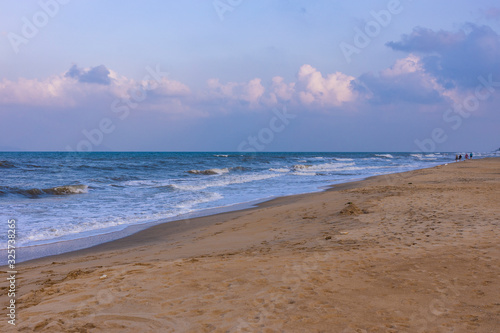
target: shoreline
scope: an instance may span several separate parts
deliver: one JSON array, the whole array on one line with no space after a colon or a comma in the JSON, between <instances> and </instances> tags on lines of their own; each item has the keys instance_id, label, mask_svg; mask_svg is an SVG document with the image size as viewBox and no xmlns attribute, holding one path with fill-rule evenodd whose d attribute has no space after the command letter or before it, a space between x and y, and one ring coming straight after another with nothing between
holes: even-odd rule
<instances>
[{"instance_id":1,"label":"shoreline","mask_svg":"<svg viewBox=\"0 0 500 333\"><path fill-rule=\"evenodd\" d=\"M80 251L107 243L116 241L126 237L132 236L137 233L162 224L180 222L195 219L202 217L217 215L229 212L243 211L258 207L262 204L276 199L289 197L299 195L318 193L329 190L338 185L361 181L374 177L383 177L393 174L389 174L370 176L350 179L333 184L329 184L318 187L316 191L257 199L246 202L241 202L232 204L225 206L207 208L176 216L134 225L123 225L121 229L111 231L72 239L60 240L43 244L36 244L17 248L18 252L24 252L22 258L17 260L18 264L47 257L57 256L62 254ZM0 249L0 269L6 265L7 249ZM419 170L421 169L415 169L409 171ZM432 165L427 168L432 168Z\"/></svg>"},{"instance_id":2,"label":"shoreline","mask_svg":"<svg viewBox=\"0 0 500 333\"><path fill-rule=\"evenodd\" d=\"M38 253L41 251L48 254L44 254L37 257L19 261L18 264L29 264L44 260L50 261L51 259L77 256L89 253L96 253L110 249L120 249L121 245L113 244L114 243L127 244L134 241L136 235L142 233L148 235L153 232L148 230L158 227L158 228L168 230L166 237L171 237L177 234L203 227L207 225L205 219L211 221L219 218L224 219L235 218L246 214L251 211L274 206L279 201L293 202L300 199L300 197L316 194L329 191L341 190L349 188L356 183L365 181L372 178L383 177L411 172L416 170L412 170L399 173L371 176L350 181L343 182L336 184L326 185L314 192L308 192L270 198L259 199L248 202L235 204L227 206L204 209L200 211L186 214L194 216L181 218L174 217L171 221L162 220L136 225L127 226L124 230L115 231L105 234L58 242L17 248L18 251L28 249L33 253ZM93 237L98 239L102 236L106 236L119 233L129 228L137 230L122 236L104 241L99 241L93 245L71 250L66 250L74 243L80 244ZM6 268L6 265L2 264L0 270ZM4 254L5 250L0 250L0 255ZM52 253L62 248L59 253ZM151 237L146 237L149 242ZM429 168L424 168L419 170L424 170ZM218 212L210 213L214 210ZM141 238L142 234L137 237ZM46 246L48 250L44 249Z\"/></svg>"},{"instance_id":3,"label":"shoreline","mask_svg":"<svg viewBox=\"0 0 500 333\"><path fill-rule=\"evenodd\" d=\"M39 244L22 247L17 248L17 252L28 251L24 253L22 258L17 260L18 264L45 258L49 258L65 254L76 253L129 237L141 232L157 226L169 223L176 223L183 224L194 219L241 211L243 213L248 210L260 208L264 204L279 199L318 193L335 190L337 186L365 181L366 180L379 177L390 178L397 175L418 170L423 170L432 168L445 164L440 164L432 166L395 173L391 173L380 175L374 175L350 179L333 184L329 184L318 187L316 191L266 198L257 199L246 202L237 203L225 206L209 208L204 209L169 218L133 225L126 225L121 229L104 233L74 239L62 240L44 244ZM6 264L7 249L0 249L0 269L4 268ZM179 229L176 225L173 229Z\"/></svg>"},{"instance_id":4,"label":"shoreline","mask_svg":"<svg viewBox=\"0 0 500 333\"><path fill-rule=\"evenodd\" d=\"M20 276L19 305L19 329L57 332L69 330L107 332L136 331L195 331L228 332L273 330L321 332L336 327L340 333L362 330L371 332L400 331L438 331L454 329L458 331L492 332L500 324L500 286L497 278L500 271L500 227L498 204L500 197L500 158L487 158L392 174L375 176L359 181L334 185L325 191L275 198L248 209L156 225L127 237L90 248L20 263L17 268Z\"/></svg>"},{"instance_id":5,"label":"shoreline","mask_svg":"<svg viewBox=\"0 0 500 333\"><path fill-rule=\"evenodd\" d=\"M77 250L116 240L122 238L153 226L159 224L202 216L209 214L216 214L220 212L243 209L251 206L257 203L269 200L269 198L308 193L313 193L323 191L333 184L356 181L370 177L376 176L372 174L347 178L340 180L330 180L326 181L321 185L316 183L314 189L310 188L296 188L284 194L277 194L255 199L249 198L250 201L237 202L224 204L216 207L204 208L180 215L152 220L135 224L128 224L126 223L100 229L86 231L74 234L68 234L55 238L29 242L21 247L19 262L35 259L44 256L49 256ZM451 161L441 161L437 162L430 162L430 166L412 166L413 169L397 172L404 172L424 168L428 168L446 163L451 163ZM2 258L6 257L6 249L0 249L0 255ZM0 265L5 265L6 259L0 259ZM57 223L54 228L58 228Z\"/></svg>"},{"instance_id":6,"label":"shoreline","mask_svg":"<svg viewBox=\"0 0 500 333\"><path fill-rule=\"evenodd\" d=\"M205 209L188 213L182 215L134 225L124 225L122 229L109 231L110 232L72 239L55 241L50 243L30 245L17 248L18 252L22 252L27 251L29 254L23 253L23 258L16 262L21 263L43 258L60 255L65 253L74 252L82 250L103 244L115 241L125 237L131 236L138 232L143 231L160 224L170 223L207 216L222 214L223 213L248 209L254 207L258 203L267 201L269 199L262 199L241 203L237 203L232 205L210 208ZM6 249L0 249L0 255L3 258L7 256ZM1 258L0 263L0 268L6 265Z\"/></svg>"}]
</instances>

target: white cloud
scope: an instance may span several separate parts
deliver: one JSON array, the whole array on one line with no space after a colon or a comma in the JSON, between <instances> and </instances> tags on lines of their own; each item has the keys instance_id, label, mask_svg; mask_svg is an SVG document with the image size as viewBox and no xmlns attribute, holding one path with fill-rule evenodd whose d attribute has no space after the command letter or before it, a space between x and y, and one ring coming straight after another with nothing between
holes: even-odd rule
<instances>
[{"instance_id":1,"label":"white cloud","mask_svg":"<svg viewBox=\"0 0 500 333\"><path fill-rule=\"evenodd\" d=\"M323 77L322 73L310 65L306 64L301 67L298 74L297 90L299 101L305 105L330 106L338 106L345 102L351 101L356 97L351 86L351 81L355 79L354 77L338 72Z\"/></svg>"},{"instance_id":2,"label":"white cloud","mask_svg":"<svg viewBox=\"0 0 500 333\"><path fill-rule=\"evenodd\" d=\"M190 88L181 82L162 77L160 81L136 81L109 70L109 84L102 84L82 81L78 75L68 75L69 71L58 75L54 75L44 79L32 79L20 78L16 81L4 80L0 82L0 105L18 105L63 108L88 105L88 103L105 98L131 99L133 93L142 90L151 91L158 98L167 98L186 97L191 93ZM87 73L90 69L77 69L83 73ZM150 103L154 103L155 99L151 98ZM73 65L72 69L77 68Z\"/></svg>"},{"instance_id":3,"label":"white cloud","mask_svg":"<svg viewBox=\"0 0 500 333\"><path fill-rule=\"evenodd\" d=\"M86 97L93 96L100 94L109 90L106 86L83 84L71 78L60 75L56 75L42 80L21 78L16 81L3 80L0 84L0 104L13 105L41 106L62 107L71 107L77 105L79 100L80 101Z\"/></svg>"},{"instance_id":4,"label":"white cloud","mask_svg":"<svg viewBox=\"0 0 500 333\"><path fill-rule=\"evenodd\" d=\"M178 81L170 80L166 77L162 77L160 81L161 82L151 81L146 82L145 87L151 87L153 91L157 94L162 96L173 97L188 96L191 92L190 88L186 85Z\"/></svg>"},{"instance_id":5,"label":"white cloud","mask_svg":"<svg viewBox=\"0 0 500 333\"><path fill-rule=\"evenodd\" d=\"M281 102L287 102L291 101L294 96L295 90L295 82L288 83L288 84L284 82L284 78L280 77L281 76L277 76L272 78L272 82L269 94L268 104L269 103L275 104Z\"/></svg>"},{"instance_id":6,"label":"white cloud","mask_svg":"<svg viewBox=\"0 0 500 333\"><path fill-rule=\"evenodd\" d=\"M392 77L404 74L417 72L418 71L423 71L423 69L420 58L412 54L407 57L402 59L398 59L392 67L381 71L381 75L387 77Z\"/></svg>"},{"instance_id":7,"label":"white cloud","mask_svg":"<svg viewBox=\"0 0 500 333\"><path fill-rule=\"evenodd\" d=\"M213 98L225 99L231 101L236 101L247 102L253 108L261 107L266 109L280 103L288 103L296 105L305 106L311 109L315 109L319 107L326 107L339 106L343 103L351 101L356 97L351 86L351 82L354 77L338 72L323 77L322 73L311 66L306 64L301 67L298 73L297 82L285 82L284 78L277 76L272 78L271 83L267 89L262 84L261 79L257 78L253 79L248 82L238 83L236 82L220 83L219 79L212 79L208 80L209 93L207 95Z\"/></svg>"},{"instance_id":8,"label":"white cloud","mask_svg":"<svg viewBox=\"0 0 500 333\"><path fill-rule=\"evenodd\" d=\"M208 95L212 98L217 98L235 101L243 101L249 103L250 107L254 108L258 107L265 92L265 89L261 82L261 78L255 78L247 82L229 82L225 84L220 83L218 79L211 79L207 81L209 90Z\"/></svg>"}]
</instances>

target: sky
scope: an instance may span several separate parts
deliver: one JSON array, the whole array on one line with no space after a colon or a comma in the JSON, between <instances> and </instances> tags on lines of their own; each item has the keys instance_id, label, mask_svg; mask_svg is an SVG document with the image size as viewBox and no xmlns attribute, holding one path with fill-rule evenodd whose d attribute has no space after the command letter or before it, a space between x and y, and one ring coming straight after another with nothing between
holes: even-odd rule
<instances>
[{"instance_id":1,"label":"sky","mask_svg":"<svg viewBox=\"0 0 500 333\"><path fill-rule=\"evenodd\" d=\"M500 147L500 6L496 0L469 1L385 0L381 1L271 0L96 1L63 0L15 1L0 0L0 151L334 151L392 151L421 152L490 151Z\"/></svg>"}]
</instances>

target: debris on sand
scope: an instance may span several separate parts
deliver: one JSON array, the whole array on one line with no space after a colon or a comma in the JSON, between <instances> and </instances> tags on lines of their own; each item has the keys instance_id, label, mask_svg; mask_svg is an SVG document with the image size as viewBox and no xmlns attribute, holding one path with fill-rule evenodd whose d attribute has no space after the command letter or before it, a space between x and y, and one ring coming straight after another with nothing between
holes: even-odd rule
<instances>
[{"instance_id":1,"label":"debris on sand","mask_svg":"<svg viewBox=\"0 0 500 333\"><path fill-rule=\"evenodd\" d=\"M359 215L364 213L364 211L360 209L357 205L351 202L348 202L346 205L340 212L341 215Z\"/></svg>"}]
</instances>

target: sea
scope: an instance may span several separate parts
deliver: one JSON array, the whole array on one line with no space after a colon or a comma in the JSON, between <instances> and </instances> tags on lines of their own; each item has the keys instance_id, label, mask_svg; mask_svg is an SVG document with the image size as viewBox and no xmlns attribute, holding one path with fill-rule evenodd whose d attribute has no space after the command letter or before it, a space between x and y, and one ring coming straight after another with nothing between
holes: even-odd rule
<instances>
[{"instance_id":1,"label":"sea","mask_svg":"<svg viewBox=\"0 0 500 333\"><path fill-rule=\"evenodd\" d=\"M82 153L60 152L0 152L0 220L4 227L0 237L0 249L7 249L7 221L16 220L16 244L19 260L25 260L44 255L54 254L85 247L122 237L155 224L218 212L243 208L276 197L324 190L330 185L363 179L367 177L430 167L454 162L456 153L358 153L313 153L273 152L251 153L229 152L100 152ZM475 158L495 155L495 153L473 153Z\"/></svg>"}]
</instances>

